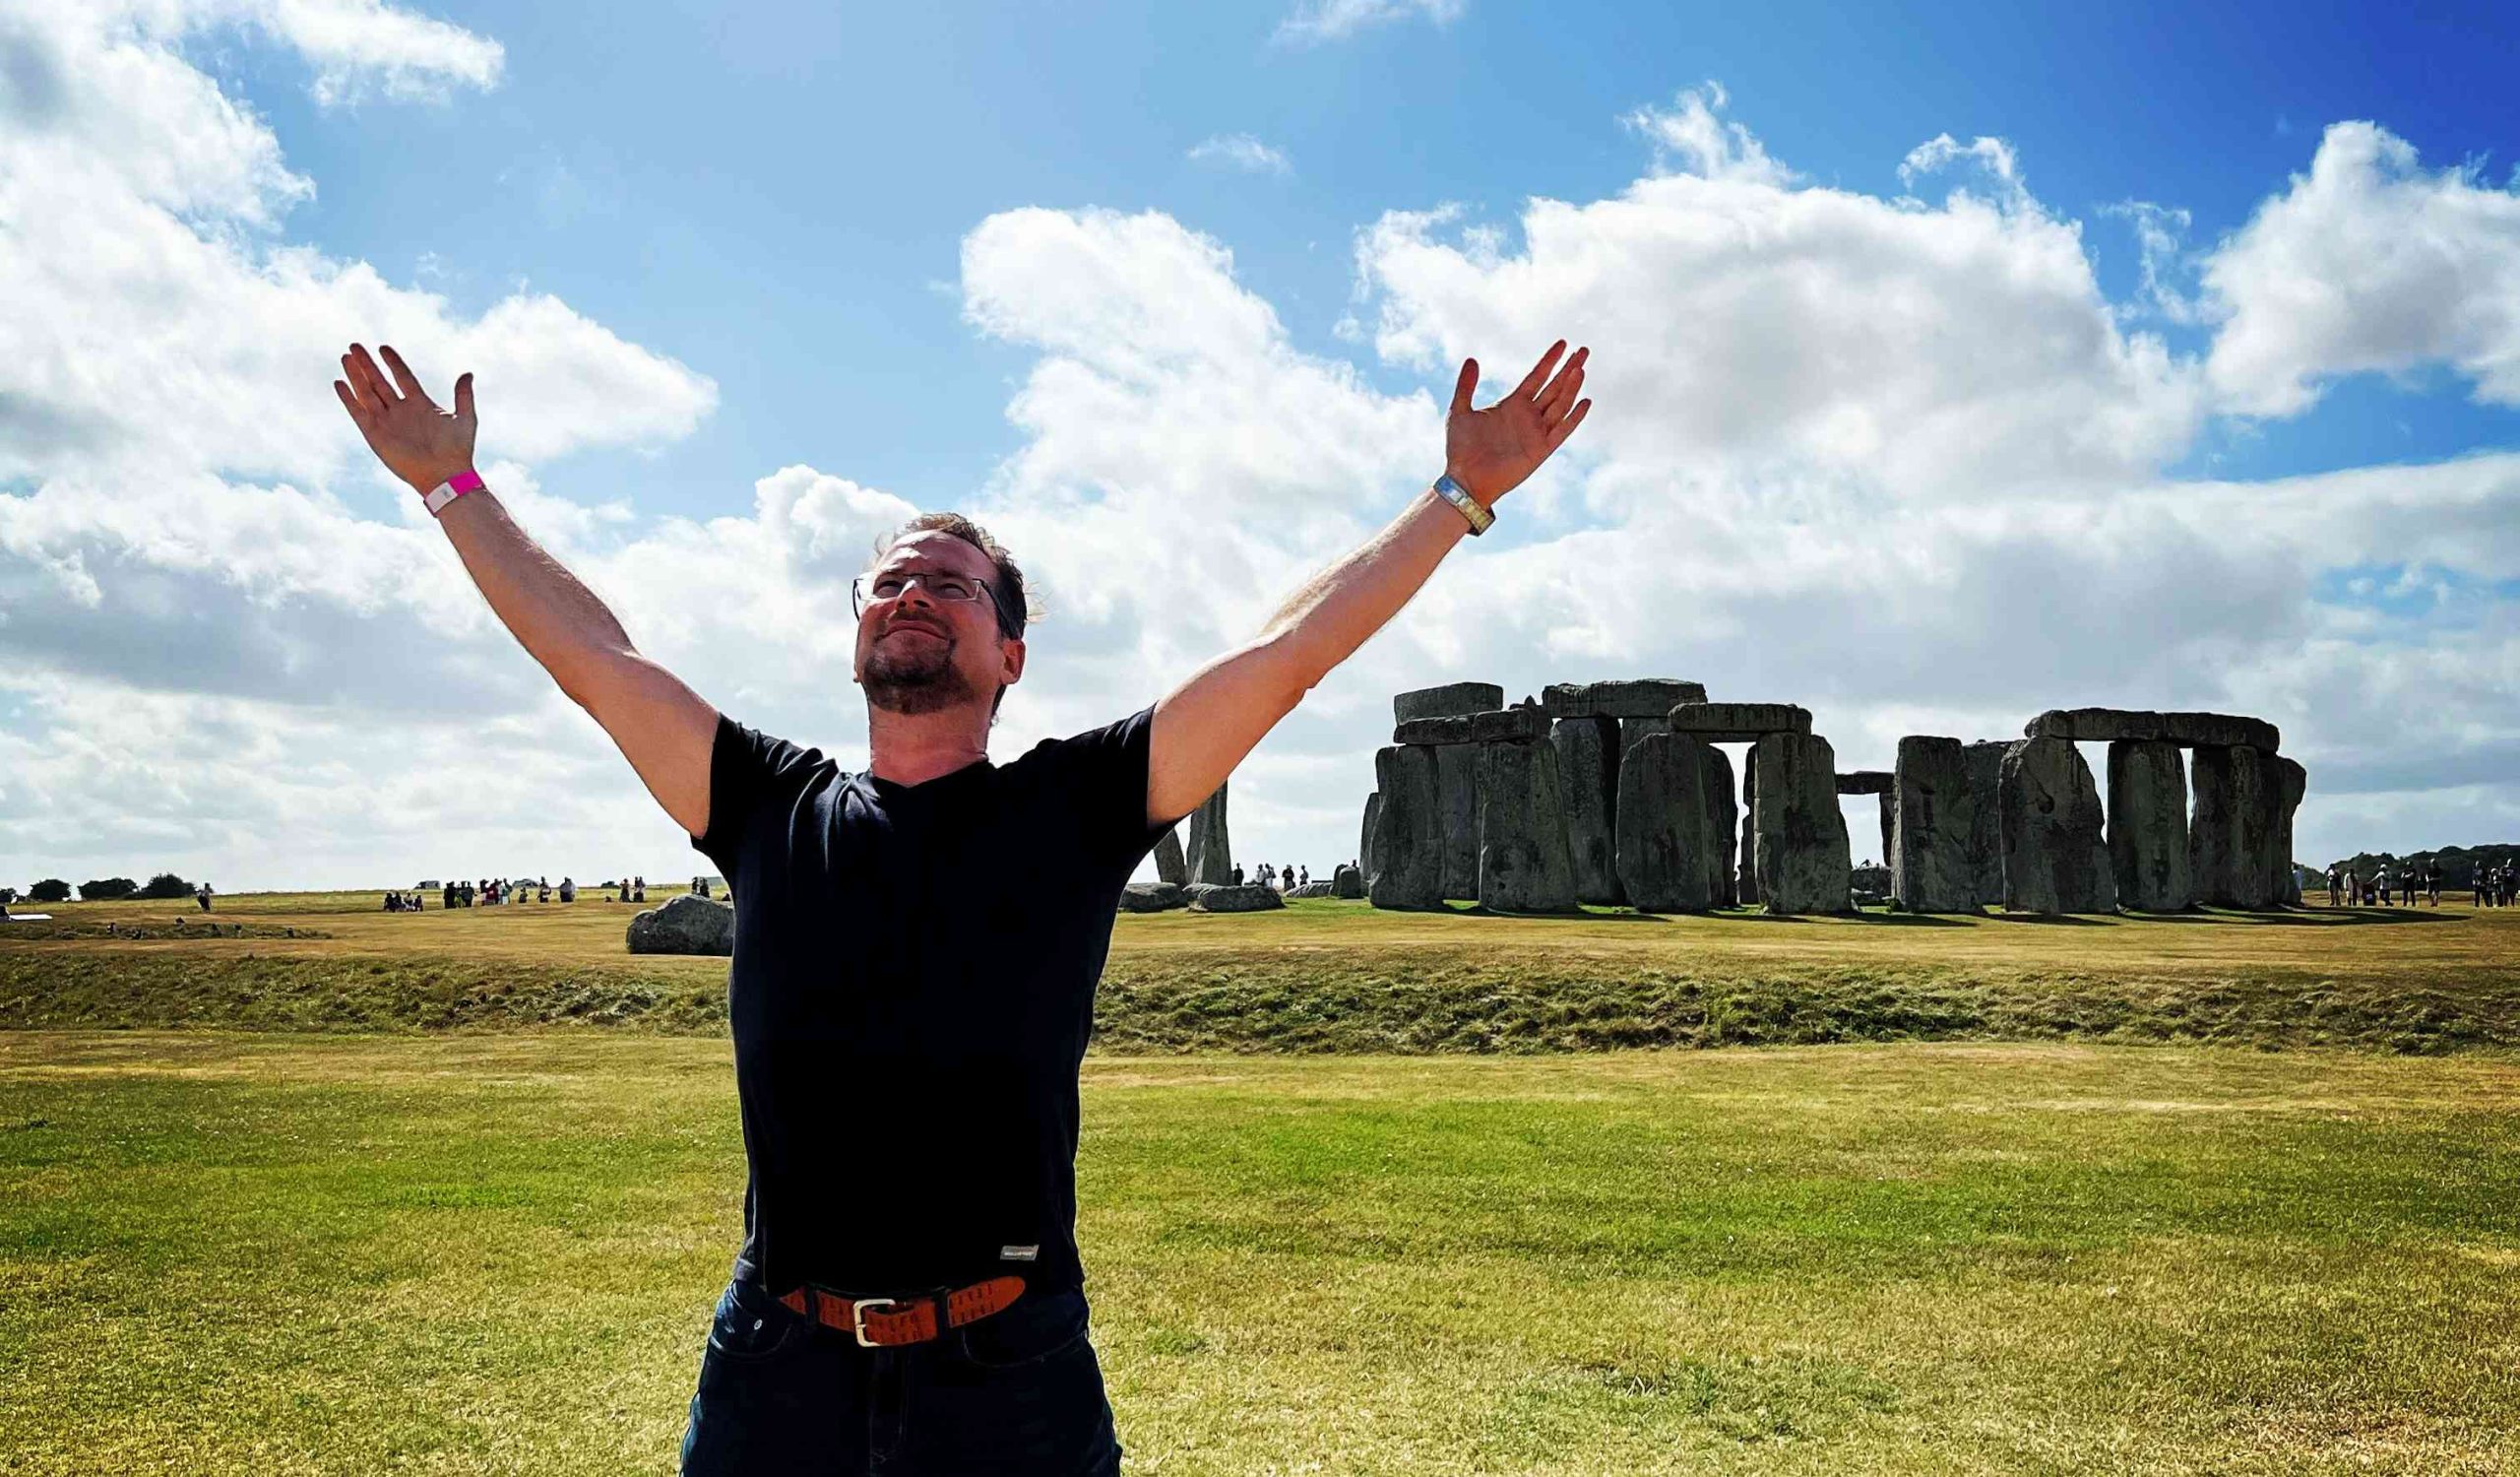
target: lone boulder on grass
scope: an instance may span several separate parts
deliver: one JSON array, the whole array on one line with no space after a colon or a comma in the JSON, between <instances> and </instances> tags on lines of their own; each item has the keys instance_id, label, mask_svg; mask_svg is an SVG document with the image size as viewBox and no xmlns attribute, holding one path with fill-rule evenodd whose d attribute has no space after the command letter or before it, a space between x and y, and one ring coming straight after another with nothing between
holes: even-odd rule
<instances>
[{"instance_id":1,"label":"lone boulder on grass","mask_svg":"<svg viewBox=\"0 0 2520 1477\"><path fill-rule=\"evenodd\" d=\"M660 908L637 913L627 929L628 951L643 954L731 955L734 931L734 913L730 906L685 893L669 900Z\"/></svg>"},{"instance_id":2,"label":"lone boulder on grass","mask_svg":"<svg viewBox=\"0 0 2520 1477\"><path fill-rule=\"evenodd\" d=\"M1204 888L1193 888L1189 911L1215 913L1260 911L1285 908L1285 901L1277 890L1264 884L1247 883L1236 885L1210 885Z\"/></svg>"}]
</instances>

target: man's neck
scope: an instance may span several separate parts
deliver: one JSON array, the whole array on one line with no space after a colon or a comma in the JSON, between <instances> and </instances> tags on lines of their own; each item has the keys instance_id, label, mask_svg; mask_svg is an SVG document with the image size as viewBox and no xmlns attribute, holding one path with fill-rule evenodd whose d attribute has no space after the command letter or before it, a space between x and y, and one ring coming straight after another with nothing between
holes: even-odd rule
<instances>
[{"instance_id":1,"label":"man's neck","mask_svg":"<svg viewBox=\"0 0 2520 1477\"><path fill-rule=\"evenodd\" d=\"M963 707L916 715L901 714L869 706L870 772L880 779L903 785L917 785L985 759L989 716L985 706Z\"/></svg>"}]
</instances>

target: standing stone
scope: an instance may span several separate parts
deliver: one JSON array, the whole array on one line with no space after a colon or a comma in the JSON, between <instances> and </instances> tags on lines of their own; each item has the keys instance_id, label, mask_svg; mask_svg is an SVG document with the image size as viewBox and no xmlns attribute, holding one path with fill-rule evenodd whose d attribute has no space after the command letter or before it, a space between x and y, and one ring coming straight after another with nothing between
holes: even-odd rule
<instances>
[{"instance_id":1,"label":"standing stone","mask_svg":"<svg viewBox=\"0 0 2520 1477\"><path fill-rule=\"evenodd\" d=\"M1640 741L1649 737L1670 732L1669 720L1658 717L1631 717L1618 720L1618 739L1622 753L1633 748Z\"/></svg>"},{"instance_id":2,"label":"standing stone","mask_svg":"<svg viewBox=\"0 0 2520 1477\"><path fill-rule=\"evenodd\" d=\"M1970 850L1977 810L1965 745L1955 738L1911 736L1898 740L1892 793L1894 825L1890 849L1893 896L1906 911L1923 914L1978 913L1978 869Z\"/></svg>"},{"instance_id":3,"label":"standing stone","mask_svg":"<svg viewBox=\"0 0 2520 1477\"><path fill-rule=\"evenodd\" d=\"M1444 898L1466 899L1478 896L1480 744L1459 743L1437 746L1432 751L1437 766L1438 809L1442 831L1440 888Z\"/></svg>"},{"instance_id":4,"label":"standing stone","mask_svg":"<svg viewBox=\"0 0 2520 1477\"><path fill-rule=\"evenodd\" d=\"M1443 838L1438 803L1436 750L1415 745L1393 745L1376 751L1378 807L1372 848L1377 867L1367 876L1367 895L1373 907L1387 909L1433 909L1442 906L1441 875Z\"/></svg>"},{"instance_id":5,"label":"standing stone","mask_svg":"<svg viewBox=\"0 0 2520 1477\"><path fill-rule=\"evenodd\" d=\"M1836 791L1834 750L1826 739L1809 734L1770 733L1756 741L1757 790L1753 805L1758 880L1767 914L1844 914L1852 911L1852 860L1848 834Z\"/></svg>"},{"instance_id":6,"label":"standing stone","mask_svg":"<svg viewBox=\"0 0 2520 1477\"><path fill-rule=\"evenodd\" d=\"M1732 906L1735 895L1735 857L1738 811L1735 803L1733 774L1730 758L1721 748L1701 742L1699 761L1705 772L1704 788L1708 810L1708 833L1713 850L1709 860L1712 867L1709 884L1711 907Z\"/></svg>"},{"instance_id":7,"label":"standing stone","mask_svg":"<svg viewBox=\"0 0 2520 1477\"><path fill-rule=\"evenodd\" d=\"M2278 802L2270 868L2271 901L2277 905L2296 906L2300 904L2300 872L2295 864L2293 849L2295 815L2307 790L2305 768L2288 757L2277 755L2272 758L2277 774L2276 796Z\"/></svg>"},{"instance_id":8,"label":"standing stone","mask_svg":"<svg viewBox=\"0 0 2520 1477\"><path fill-rule=\"evenodd\" d=\"M1370 877L1376 869L1375 853L1375 832L1380 797L1378 790L1367 797L1364 807L1357 866L1363 876Z\"/></svg>"},{"instance_id":9,"label":"standing stone","mask_svg":"<svg viewBox=\"0 0 2520 1477\"><path fill-rule=\"evenodd\" d=\"M1999 802L2006 911L2049 914L2114 912L2117 897L2105 837L2104 814L2094 777L2072 740L2040 738L2012 744L2000 767Z\"/></svg>"},{"instance_id":10,"label":"standing stone","mask_svg":"<svg viewBox=\"0 0 2520 1477\"><path fill-rule=\"evenodd\" d=\"M1357 867L1344 865L1335 868L1330 885L1330 896L1341 899L1359 899L1365 896L1363 875Z\"/></svg>"},{"instance_id":11,"label":"standing stone","mask_svg":"<svg viewBox=\"0 0 2520 1477\"><path fill-rule=\"evenodd\" d=\"M2194 899L2189 863L2186 785L2180 747L2165 740L2118 739L2110 742L2108 752L2107 833L2114 883L2121 906L2147 912L2175 912L2191 907Z\"/></svg>"},{"instance_id":12,"label":"standing stone","mask_svg":"<svg viewBox=\"0 0 2520 1477\"><path fill-rule=\"evenodd\" d=\"M1716 751L1685 736L1648 736L1623 757L1618 776L1616 865L1621 885L1630 903L1641 912L1698 912L1716 905L1713 877L1719 852L1709 828L1713 813L1706 787L1713 770L1703 757Z\"/></svg>"},{"instance_id":13,"label":"standing stone","mask_svg":"<svg viewBox=\"0 0 2520 1477\"><path fill-rule=\"evenodd\" d=\"M1478 743L1479 841L1476 895L1482 908L1503 912L1570 912L1576 909L1572 861L1569 855L1555 749L1549 742L1499 742Z\"/></svg>"},{"instance_id":14,"label":"standing stone","mask_svg":"<svg viewBox=\"0 0 2520 1477\"><path fill-rule=\"evenodd\" d=\"M1972 742L1965 749L1968 783L1973 804L1969 856L1976 877L1973 893L1982 907L1997 904L2005 897L1999 803L2001 763L2012 745L2006 740Z\"/></svg>"},{"instance_id":15,"label":"standing stone","mask_svg":"<svg viewBox=\"0 0 2520 1477\"><path fill-rule=\"evenodd\" d=\"M2191 775L2194 799L2189 830L2190 870L2196 898L2211 905L2250 909L2266 907L2272 896L2267 861L2280 807L2280 784L2268 755L2251 745L2195 747Z\"/></svg>"},{"instance_id":16,"label":"standing stone","mask_svg":"<svg viewBox=\"0 0 2520 1477\"><path fill-rule=\"evenodd\" d=\"M1754 745L1744 753L1740 791L1741 811L1739 840L1737 852L1737 879L1734 896L1736 905L1744 908L1756 906L1761 902L1757 873L1757 854L1755 829L1756 750Z\"/></svg>"},{"instance_id":17,"label":"standing stone","mask_svg":"<svg viewBox=\"0 0 2520 1477\"><path fill-rule=\"evenodd\" d=\"M1166 830L1154 851L1160 882L1177 885L1185 884L1190 879L1177 826Z\"/></svg>"},{"instance_id":18,"label":"standing stone","mask_svg":"<svg viewBox=\"0 0 2520 1477\"><path fill-rule=\"evenodd\" d=\"M1566 827L1578 900L1606 905L1623 902L1614 849L1614 831L1618 798L1618 774L1622 763L1616 720L1592 717L1572 717L1555 720L1548 739L1555 749L1557 767L1566 802Z\"/></svg>"},{"instance_id":19,"label":"standing stone","mask_svg":"<svg viewBox=\"0 0 2520 1477\"><path fill-rule=\"evenodd\" d=\"M1878 821L1881 845L1880 857L1883 867L1891 866L1895 837L1897 810L1895 790L1885 790L1879 794L1877 800Z\"/></svg>"},{"instance_id":20,"label":"standing stone","mask_svg":"<svg viewBox=\"0 0 2520 1477\"><path fill-rule=\"evenodd\" d=\"M1194 811L1190 819L1187 864L1191 881L1229 885L1232 881L1229 839L1227 826L1228 785L1221 782L1214 794Z\"/></svg>"}]
</instances>

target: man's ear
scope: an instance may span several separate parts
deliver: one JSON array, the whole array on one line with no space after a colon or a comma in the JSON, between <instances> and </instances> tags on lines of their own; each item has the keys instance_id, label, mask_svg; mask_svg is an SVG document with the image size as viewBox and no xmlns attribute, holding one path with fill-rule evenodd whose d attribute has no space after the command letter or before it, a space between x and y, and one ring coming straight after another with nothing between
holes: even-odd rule
<instances>
[{"instance_id":1,"label":"man's ear","mask_svg":"<svg viewBox=\"0 0 2520 1477\"><path fill-rule=\"evenodd\" d=\"M1027 648L1021 637L1000 642L1003 678L1003 685L1012 685L1020 680L1026 660Z\"/></svg>"}]
</instances>

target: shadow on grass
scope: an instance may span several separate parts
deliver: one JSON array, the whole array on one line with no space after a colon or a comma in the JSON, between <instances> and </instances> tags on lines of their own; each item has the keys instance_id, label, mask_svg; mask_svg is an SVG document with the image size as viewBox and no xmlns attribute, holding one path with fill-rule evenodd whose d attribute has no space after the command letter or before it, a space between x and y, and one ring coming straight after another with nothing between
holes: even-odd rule
<instances>
[{"instance_id":1,"label":"shadow on grass","mask_svg":"<svg viewBox=\"0 0 2520 1477\"><path fill-rule=\"evenodd\" d=\"M2209 925L2249 928L2335 928L2421 925L2459 921L2470 915L2389 908L2359 909L2293 909L2263 912L2208 910L2201 909L2176 913L2127 913L2120 915L2122 921L2135 924Z\"/></svg>"}]
</instances>

